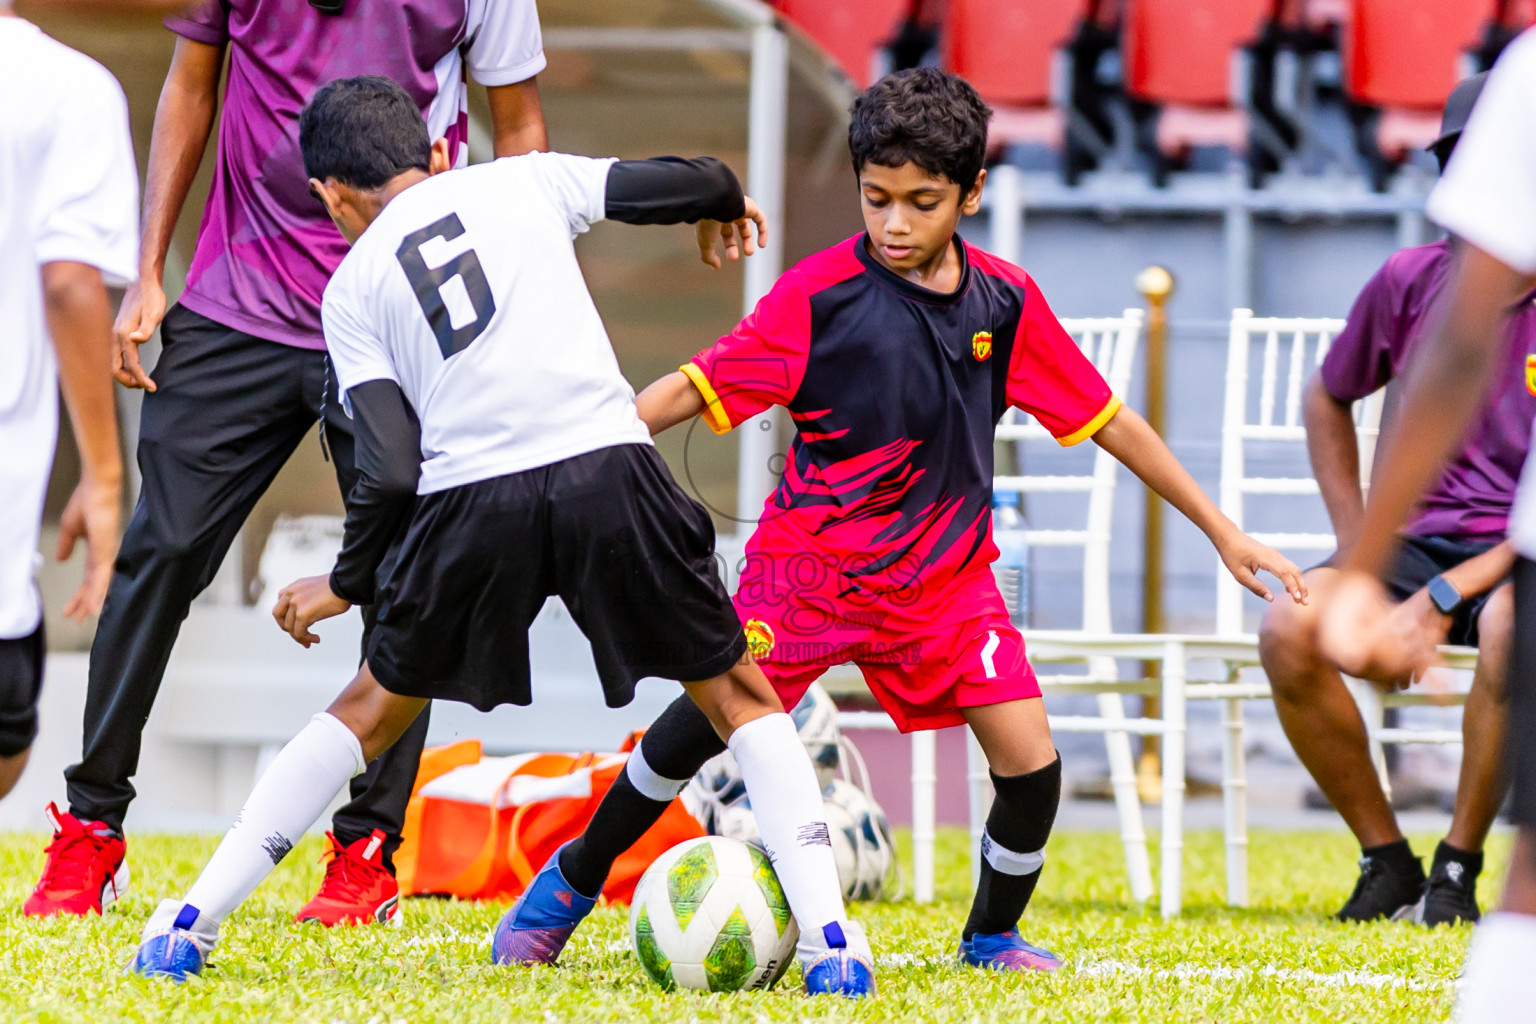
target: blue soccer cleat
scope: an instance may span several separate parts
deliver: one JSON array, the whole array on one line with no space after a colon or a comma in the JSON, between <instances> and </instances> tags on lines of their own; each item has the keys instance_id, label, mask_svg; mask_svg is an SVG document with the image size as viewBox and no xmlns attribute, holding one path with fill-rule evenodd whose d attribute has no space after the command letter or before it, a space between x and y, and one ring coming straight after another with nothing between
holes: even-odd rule
<instances>
[{"instance_id":1,"label":"blue soccer cleat","mask_svg":"<svg viewBox=\"0 0 1536 1024\"><path fill-rule=\"evenodd\" d=\"M839 995L849 998L863 998L877 993L871 955L860 925L852 921L842 924L830 924L821 929L822 941L817 943L814 934L802 932L799 947L800 958L803 965L803 986L808 995Z\"/></svg>"},{"instance_id":2,"label":"blue soccer cleat","mask_svg":"<svg viewBox=\"0 0 1536 1024\"><path fill-rule=\"evenodd\" d=\"M129 972L147 977L166 977L178 982L185 982L189 976L200 974L216 939L216 930L197 929L198 910L193 906L165 901L151 920L151 924L127 968ZM172 909L175 913L174 919L167 927L163 920Z\"/></svg>"},{"instance_id":3,"label":"blue soccer cleat","mask_svg":"<svg viewBox=\"0 0 1536 1024\"><path fill-rule=\"evenodd\" d=\"M500 921L493 934L492 961L498 965L535 964L554 965L574 930L595 906L596 900L578 894L562 876L558 864L563 844L537 874L527 889Z\"/></svg>"},{"instance_id":4,"label":"blue soccer cleat","mask_svg":"<svg viewBox=\"0 0 1536 1024\"><path fill-rule=\"evenodd\" d=\"M1026 943L1015 930L996 934L978 934L960 944L958 958L962 964L1000 971L1055 971L1063 962L1052 952Z\"/></svg>"}]
</instances>

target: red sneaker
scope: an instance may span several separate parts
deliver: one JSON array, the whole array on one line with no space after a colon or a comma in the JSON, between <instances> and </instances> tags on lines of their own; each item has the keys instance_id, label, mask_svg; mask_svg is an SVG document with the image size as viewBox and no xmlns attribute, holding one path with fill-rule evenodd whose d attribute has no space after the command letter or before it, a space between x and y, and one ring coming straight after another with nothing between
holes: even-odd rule
<instances>
[{"instance_id":1,"label":"red sneaker","mask_svg":"<svg viewBox=\"0 0 1536 1024\"><path fill-rule=\"evenodd\" d=\"M329 831L327 837L331 845L325 876L317 895L294 916L297 923L315 922L328 927L339 924L400 923L397 881L383 866L382 855L385 833L375 829L370 836L343 847Z\"/></svg>"},{"instance_id":2,"label":"red sneaker","mask_svg":"<svg viewBox=\"0 0 1536 1024\"><path fill-rule=\"evenodd\" d=\"M91 913L101 914L106 906L125 895L129 884L129 870L125 859L126 845L123 836L99 821L82 821L67 813L60 813L55 804L49 803L45 811L54 828L54 836L46 850L47 860L36 888L23 905L24 915L46 917L63 914L81 916Z\"/></svg>"}]
</instances>

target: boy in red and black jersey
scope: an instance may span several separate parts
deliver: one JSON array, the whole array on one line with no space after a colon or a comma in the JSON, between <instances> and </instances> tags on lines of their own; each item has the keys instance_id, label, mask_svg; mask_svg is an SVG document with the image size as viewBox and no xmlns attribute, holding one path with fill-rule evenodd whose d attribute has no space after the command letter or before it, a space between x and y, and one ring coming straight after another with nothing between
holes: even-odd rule
<instances>
[{"instance_id":1,"label":"boy in red and black jersey","mask_svg":"<svg viewBox=\"0 0 1536 1024\"><path fill-rule=\"evenodd\" d=\"M1057 320L1027 273L958 239L958 220L980 208L988 109L968 83L929 67L888 75L854 104L849 139L867 232L807 259L785 274L737 329L638 396L638 411L654 434L700 414L722 434L773 405L785 405L797 428L782 482L765 503L736 599L751 651L788 708L827 667L851 661L861 668L872 692L904 732L969 723L988 757L997 794L983 838L981 879L959 951L964 962L997 970L1055 969L1058 958L1021 940L1015 928L1037 882L1059 798L1061 771L1035 677L989 567L999 554L991 535L994 426L1010 405L1034 415L1065 446L1092 437L1206 532L1237 579L1268 600L1272 595L1254 573L1267 569L1298 603L1306 596L1296 565L1248 537L1218 511L1141 417L1123 405ZM667 710L645 737L583 836L564 847L546 868L579 893L596 895L613 860L649 827L707 758L723 749L703 716L682 700ZM509 912L507 925L562 944L579 918L537 897L537 886Z\"/></svg>"}]
</instances>

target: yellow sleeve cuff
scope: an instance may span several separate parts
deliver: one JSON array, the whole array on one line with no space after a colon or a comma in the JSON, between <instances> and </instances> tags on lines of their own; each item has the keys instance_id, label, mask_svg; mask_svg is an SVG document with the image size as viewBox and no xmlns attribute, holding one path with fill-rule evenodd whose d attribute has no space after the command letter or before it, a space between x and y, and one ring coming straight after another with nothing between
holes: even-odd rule
<instances>
[{"instance_id":1,"label":"yellow sleeve cuff","mask_svg":"<svg viewBox=\"0 0 1536 1024\"><path fill-rule=\"evenodd\" d=\"M705 403L704 416L705 420L714 432L721 435L729 433L733 427L715 391L706 376L692 361L680 365L679 369L684 373L699 392Z\"/></svg>"},{"instance_id":2,"label":"yellow sleeve cuff","mask_svg":"<svg viewBox=\"0 0 1536 1024\"><path fill-rule=\"evenodd\" d=\"M1059 444L1064 447L1073 446L1093 436L1120 410L1122 403L1118 397L1112 394L1109 400L1098 414L1076 431L1066 436L1057 438Z\"/></svg>"}]
</instances>

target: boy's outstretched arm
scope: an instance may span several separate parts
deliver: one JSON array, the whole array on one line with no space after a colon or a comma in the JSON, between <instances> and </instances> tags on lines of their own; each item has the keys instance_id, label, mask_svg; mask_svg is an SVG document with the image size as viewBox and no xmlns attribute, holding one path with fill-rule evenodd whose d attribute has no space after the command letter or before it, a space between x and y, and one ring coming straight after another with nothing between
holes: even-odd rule
<instances>
[{"instance_id":1,"label":"boy's outstretched arm","mask_svg":"<svg viewBox=\"0 0 1536 1024\"><path fill-rule=\"evenodd\" d=\"M615 162L608 173L604 215L609 219L632 224L696 224L701 260L717 270L723 265L714 245L718 239L724 243L726 258L733 261L752 253L765 241L766 219L751 198L744 195L738 179L724 163L710 156L691 159L667 156L644 160Z\"/></svg>"},{"instance_id":2,"label":"boy's outstretched arm","mask_svg":"<svg viewBox=\"0 0 1536 1024\"><path fill-rule=\"evenodd\" d=\"M638 414L653 436L702 413L706 404L698 389L683 371L675 371L654 382L643 390L636 400Z\"/></svg>"},{"instance_id":3,"label":"boy's outstretched arm","mask_svg":"<svg viewBox=\"0 0 1536 1024\"><path fill-rule=\"evenodd\" d=\"M1276 551L1246 535L1217 508L1144 419L1124 405L1093 437L1095 442L1138 476L1142 481L1199 527L1211 540L1229 571L1242 585L1267 601L1274 600L1271 591L1256 576L1261 568L1279 578L1296 603L1306 603L1307 592L1298 567Z\"/></svg>"}]
</instances>

